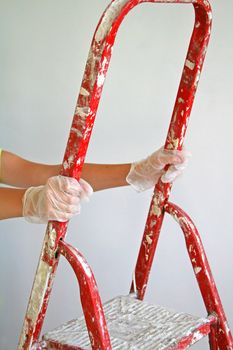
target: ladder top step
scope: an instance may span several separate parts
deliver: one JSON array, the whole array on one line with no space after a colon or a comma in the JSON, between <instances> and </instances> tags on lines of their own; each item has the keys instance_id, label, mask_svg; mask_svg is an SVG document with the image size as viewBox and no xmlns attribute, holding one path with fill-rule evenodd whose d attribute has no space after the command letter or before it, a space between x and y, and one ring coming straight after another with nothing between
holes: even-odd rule
<instances>
[{"instance_id":1,"label":"ladder top step","mask_svg":"<svg viewBox=\"0 0 233 350\"><path fill-rule=\"evenodd\" d=\"M196 342L209 333L210 329L211 319L205 318L200 318L183 313L176 313L160 306L151 305L136 299L130 296L120 296L104 304L104 310L113 350L163 350L180 349L184 349ZM75 349L91 350L91 346L86 328L84 317L80 318L69 322L46 334L43 338L46 349Z\"/></svg>"}]
</instances>

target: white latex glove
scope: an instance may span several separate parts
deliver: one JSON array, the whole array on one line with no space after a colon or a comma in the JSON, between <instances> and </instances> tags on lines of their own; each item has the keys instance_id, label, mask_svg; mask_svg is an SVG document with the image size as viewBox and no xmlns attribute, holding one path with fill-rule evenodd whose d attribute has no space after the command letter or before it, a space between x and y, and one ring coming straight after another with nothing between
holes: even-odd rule
<instances>
[{"instance_id":1,"label":"white latex glove","mask_svg":"<svg viewBox=\"0 0 233 350\"><path fill-rule=\"evenodd\" d=\"M190 154L184 150L180 151L176 150L166 150L162 147L144 160L138 162L132 163L130 171L126 178L126 180L136 191L141 192L155 186L155 185L161 177L162 182L167 183L172 182L182 173L186 166ZM165 173L164 168L166 165L170 165L167 171Z\"/></svg>"},{"instance_id":2,"label":"white latex glove","mask_svg":"<svg viewBox=\"0 0 233 350\"><path fill-rule=\"evenodd\" d=\"M85 181L81 179L79 182L73 178L61 176L55 176L48 179L47 183L43 186L33 187L28 188L25 193L23 199L23 215L27 221L34 223L47 223L47 221L52 220L63 222L70 220L72 216L80 213L81 205L81 200L89 200L89 198L93 192L92 187Z\"/></svg>"}]
</instances>

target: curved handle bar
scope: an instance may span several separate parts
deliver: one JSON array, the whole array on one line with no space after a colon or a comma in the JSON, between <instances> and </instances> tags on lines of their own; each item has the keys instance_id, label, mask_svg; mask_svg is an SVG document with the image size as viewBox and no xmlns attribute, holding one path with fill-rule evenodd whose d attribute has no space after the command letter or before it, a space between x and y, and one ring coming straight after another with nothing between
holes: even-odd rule
<instances>
[{"instance_id":1,"label":"curved handle bar","mask_svg":"<svg viewBox=\"0 0 233 350\"><path fill-rule=\"evenodd\" d=\"M129 11L137 5L148 2L152 3L191 4L194 6L195 14L195 24L185 64L169 130L166 141L166 148L171 149L181 149L183 142L185 133L202 67L210 34L212 16L210 4L207 0L115 0L108 6L101 19L96 29L92 42L79 95L68 142L63 162L62 174L68 176L72 176L79 180L84 161L95 118L109 64L111 59L112 49L118 29L122 21Z\"/></svg>"}]
</instances>

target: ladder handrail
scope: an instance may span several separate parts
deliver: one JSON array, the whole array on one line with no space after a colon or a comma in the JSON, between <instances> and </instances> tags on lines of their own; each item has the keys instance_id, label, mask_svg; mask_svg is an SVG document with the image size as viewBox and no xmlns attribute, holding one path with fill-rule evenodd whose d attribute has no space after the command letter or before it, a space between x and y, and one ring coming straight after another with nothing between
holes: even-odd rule
<instances>
[{"instance_id":1,"label":"ladder handrail","mask_svg":"<svg viewBox=\"0 0 233 350\"><path fill-rule=\"evenodd\" d=\"M198 284L208 315L213 315L217 319L215 331L212 327L212 333L210 337L210 342L213 343L217 342L220 349L233 349L233 340L222 304L208 261L201 239L200 235L192 219L180 208L176 205L170 202L167 202L164 207L166 213L170 214L178 223L184 235L187 250L194 273L197 280ZM212 345L211 349L215 347ZM217 339L217 334L218 336L218 342Z\"/></svg>"},{"instance_id":2,"label":"ladder handrail","mask_svg":"<svg viewBox=\"0 0 233 350\"><path fill-rule=\"evenodd\" d=\"M196 28L194 28L194 32L198 34L201 29L205 34L205 45L207 45L210 33L211 21L211 9L208 0L113 0L104 13L98 25L93 38L77 103L62 166L61 174L67 176L71 176L79 180L84 162L86 153L92 130L111 56L113 46L118 29L123 19L132 8L142 3L193 4L196 15ZM59 259L58 248L58 244L60 239L65 237L67 230L68 223L59 223L51 220L48 224L37 270L25 318L18 349L23 350L30 349L38 340L47 308L48 303ZM177 128L174 128L174 123L175 114L172 121L166 144L167 149L170 143L174 148L182 148L181 136L186 132L180 123ZM152 209L156 199L157 210L161 210L164 202L159 203L160 207L158 207L158 196L153 198ZM164 193L167 198L170 190L169 186L164 186L159 193ZM193 72L195 77L196 87L198 82L199 72L196 67ZM203 64L205 54L204 48L200 58ZM179 137L178 144L173 142ZM204 20L199 23L197 22L200 18ZM190 108L193 101L189 101ZM195 94L195 88L191 92ZM159 219L162 223L162 215ZM185 123L185 130L188 124ZM156 190L160 190L161 185Z\"/></svg>"},{"instance_id":3,"label":"ladder handrail","mask_svg":"<svg viewBox=\"0 0 233 350\"><path fill-rule=\"evenodd\" d=\"M80 297L89 336L91 340L92 347L96 349L100 349L111 350L111 346L109 334L107 328L105 316L103 311L103 307L98 290L94 275L89 265L81 253L75 248L71 245L67 243L63 240L59 240L59 249L60 253L64 256L69 263L73 270L77 278L80 290Z\"/></svg>"}]
</instances>

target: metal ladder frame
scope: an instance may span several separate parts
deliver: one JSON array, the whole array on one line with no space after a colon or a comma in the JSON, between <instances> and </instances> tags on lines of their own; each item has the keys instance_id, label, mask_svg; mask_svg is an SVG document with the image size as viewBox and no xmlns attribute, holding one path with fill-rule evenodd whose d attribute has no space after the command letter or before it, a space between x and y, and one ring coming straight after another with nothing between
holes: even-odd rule
<instances>
[{"instance_id":1,"label":"metal ladder frame","mask_svg":"<svg viewBox=\"0 0 233 350\"><path fill-rule=\"evenodd\" d=\"M148 2L152 3L179 4L193 5L195 13L195 22L169 128L165 145L165 149L182 149L184 139L210 36L212 20L211 6L207 0L113 0L107 8L100 20L93 38L75 111L68 141L63 161L61 175L75 177L78 181L81 176L82 168L95 119L117 32L122 21L129 11L139 4ZM61 254L67 259L76 274L80 287L80 293L83 310L91 342L92 349L111 350L111 345L101 301L93 273L82 255L73 247L64 241L67 232L68 222L64 223L50 221L47 227L44 241L30 297L18 348L17 350L36 349L47 308L60 255ZM197 229L187 214L181 209L168 201L171 189L171 184L164 184L160 181L155 187L135 270L135 277L132 283L130 292L135 294L138 299L143 300L165 212L173 216L180 226L184 234L189 255L206 307L207 313L212 319L211 331L209 337L211 350L228 350L233 349L233 341L222 306ZM192 339L185 339L178 349L183 349L192 343Z\"/></svg>"}]
</instances>

